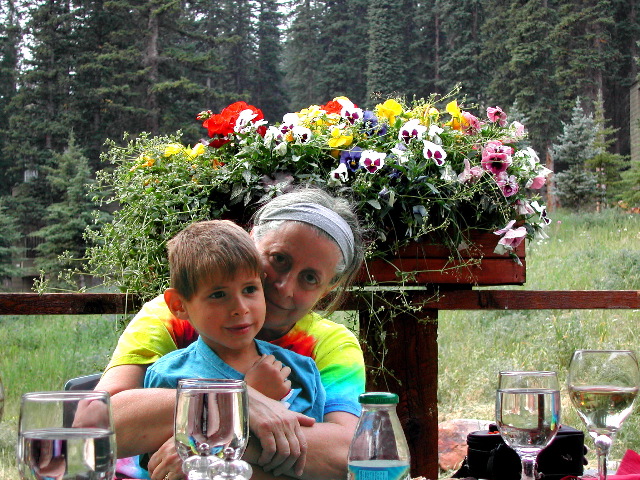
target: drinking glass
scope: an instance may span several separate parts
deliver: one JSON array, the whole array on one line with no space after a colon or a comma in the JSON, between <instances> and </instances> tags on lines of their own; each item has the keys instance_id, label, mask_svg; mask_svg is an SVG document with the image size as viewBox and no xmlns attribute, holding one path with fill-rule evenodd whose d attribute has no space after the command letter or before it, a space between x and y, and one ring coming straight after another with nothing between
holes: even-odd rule
<instances>
[{"instance_id":1,"label":"drinking glass","mask_svg":"<svg viewBox=\"0 0 640 480\"><path fill-rule=\"evenodd\" d=\"M177 400L175 413L174 436L178 453L183 461L183 469L190 480L233 479L250 478L252 471L250 465L240 459L246 448L249 434L247 389L244 381L219 379L186 379L180 381L177 390Z\"/></svg>"},{"instance_id":2,"label":"drinking glass","mask_svg":"<svg viewBox=\"0 0 640 480\"><path fill-rule=\"evenodd\" d=\"M111 480L115 473L115 438L110 406L109 393L96 391L54 391L52 392L33 392L22 395L18 431L17 461L20 475L23 480Z\"/></svg>"},{"instance_id":3,"label":"drinking glass","mask_svg":"<svg viewBox=\"0 0 640 480\"><path fill-rule=\"evenodd\" d=\"M509 371L500 373L496 401L496 422L500 433L505 443L517 452L522 462L522 480L537 480L537 456L553 439L559 427L560 415L560 397L559 386L556 373L547 371Z\"/></svg>"},{"instance_id":4,"label":"drinking glass","mask_svg":"<svg viewBox=\"0 0 640 480\"><path fill-rule=\"evenodd\" d=\"M608 455L616 433L632 411L640 383L640 376L637 359L634 352L627 350L576 350L571 360L567 382L571 400L594 442L598 461L598 476L600 480L606 480Z\"/></svg>"}]
</instances>

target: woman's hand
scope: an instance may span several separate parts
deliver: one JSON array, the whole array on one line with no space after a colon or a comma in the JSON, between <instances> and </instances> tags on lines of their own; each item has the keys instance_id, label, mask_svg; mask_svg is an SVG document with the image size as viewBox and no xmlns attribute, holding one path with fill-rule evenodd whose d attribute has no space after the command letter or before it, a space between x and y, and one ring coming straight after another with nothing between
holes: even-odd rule
<instances>
[{"instance_id":1,"label":"woman's hand","mask_svg":"<svg viewBox=\"0 0 640 480\"><path fill-rule=\"evenodd\" d=\"M251 431L258 437L261 447L261 453L256 462L266 472L272 472L277 476L278 472L293 471L297 475L301 475L306 462L307 442L303 432L301 426L311 427L316 422L313 418L289 410L279 402L269 398L249 386L249 405L250 413L249 418Z\"/></svg>"},{"instance_id":2,"label":"woman's hand","mask_svg":"<svg viewBox=\"0 0 640 480\"><path fill-rule=\"evenodd\" d=\"M244 379L248 386L252 387L264 395L275 400L280 400L288 394L291 388L291 381L287 379L291 372L291 368L284 365L272 355L263 354L260 359L255 362L246 373Z\"/></svg>"},{"instance_id":3,"label":"woman's hand","mask_svg":"<svg viewBox=\"0 0 640 480\"><path fill-rule=\"evenodd\" d=\"M186 478L182 469L182 461L177 452L175 445L174 437L171 437L151 456L147 466L152 480L182 480Z\"/></svg>"}]
</instances>

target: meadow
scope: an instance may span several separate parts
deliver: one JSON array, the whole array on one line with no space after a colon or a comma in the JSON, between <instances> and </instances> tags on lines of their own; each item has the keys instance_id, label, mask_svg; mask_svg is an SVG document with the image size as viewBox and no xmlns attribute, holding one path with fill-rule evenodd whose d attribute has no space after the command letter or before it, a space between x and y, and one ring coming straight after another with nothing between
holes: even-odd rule
<instances>
[{"instance_id":1,"label":"meadow","mask_svg":"<svg viewBox=\"0 0 640 480\"><path fill-rule=\"evenodd\" d=\"M640 311L624 310L555 310L551 311L441 311L439 315L439 420L459 418L493 419L495 387L498 371L508 369L541 369L556 370L563 384L571 354L576 348L638 348ZM114 316L0 316L0 373L6 392L4 417L0 425L0 480L19 479L14 457L20 394L28 391L61 389L68 378L103 370L123 326L124 318ZM616 211L582 214L556 213L548 231L550 238L529 243L527 247L527 284L521 288L529 290L640 289L640 216ZM640 414L634 413L617 436L612 457L620 456L627 447L640 451ZM563 392L563 423L580 429L581 424Z\"/></svg>"}]
</instances>

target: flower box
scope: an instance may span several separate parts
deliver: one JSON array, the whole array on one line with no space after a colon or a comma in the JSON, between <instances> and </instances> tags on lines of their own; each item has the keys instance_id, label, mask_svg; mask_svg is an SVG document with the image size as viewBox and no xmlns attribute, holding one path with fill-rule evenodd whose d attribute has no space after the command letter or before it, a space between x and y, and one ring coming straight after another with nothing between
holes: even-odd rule
<instances>
[{"instance_id":1,"label":"flower box","mask_svg":"<svg viewBox=\"0 0 640 480\"><path fill-rule=\"evenodd\" d=\"M373 284L396 285L400 283L404 285L449 284L481 286L500 285L523 285L526 280L525 242L516 247L513 252L517 258L493 253L500 237L492 233L472 231L469 236L472 247L452 253L443 243L434 239L421 242L413 242L399 250L398 255L389 259L376 258L366 262L357 283L361 285Z\"/></svg>"}]
</instances>

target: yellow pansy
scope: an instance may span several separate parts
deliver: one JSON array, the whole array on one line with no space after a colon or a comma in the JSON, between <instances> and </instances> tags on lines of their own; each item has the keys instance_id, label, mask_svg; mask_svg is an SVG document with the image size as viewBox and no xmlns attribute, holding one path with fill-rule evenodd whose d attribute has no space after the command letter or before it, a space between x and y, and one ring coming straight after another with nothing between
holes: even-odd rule
<instances>
[{"instance_id":1,"label":"yellow pansy","mask_svg":"<svg viewBox=\"0 0 640 480\"><path fill-rule=\"evenodd\" d=\"M140 154L140 155L137 159L138 162L143 162L134 166L130 169L130 173L134 171L138 168L149 167L153 166L155 163L155 159L146 155L142 154Z\"/></svg>"},{"instance_id":2,"label":"yellow pansy","mask_svg":"<svg viewBox=\"0 0 640 480\"><path fill-rule=\"evenodd\" d=\"M164 154L165 158L179 153L186 149L183 145L176 143L170 143L165 146Z\"/></svg>"},{"instance_id":3,"label":"yellow pansy","mask_svg":"<svg viewBox=\"0 0 640 480\"><path fill-rule=\"evenodd\" d=\"M380 119L386 119L390 125L393 125L395 121L395 117L403 112L402 106L394 99L388 99L382 104L378 104L375 108L375 112L376 116Z\"/></svg>"},{"instance_id":4,"label":"yellow pansy","mask_svg":"<svg viewBox=\"0 0 640 480\"><path fill-rule=\"evenodd\" d=\"M191 157L194 158L198 156L203 154L206 150L206 148L204 144L200 143L198 143L191 149L190 154Z\"/></svg>"},{"instance_id":5,"label":"yellow pansy","mask_svg":"<svg viewBox=\"0 0 640 480\"><path fill-rule=\"evenodd\" d=\"M331 137L328 142L329 146L332 148L347 146L351 145L353 139L353 135L344 135L340 128L335 127L331 131Z\"/></svg>"},{"instance_id":6,"label":"yellow pansy","mask_svg":"<svg viewBox=\"0 0 640 480\"><path fill-rule=\"evenodd\" d=\"M452 100L454 101L449 102L446 107L446 111L450 114L452 118L448 125L450 125L452 129L458 130L462 130L462 113L459 107L458 108L457 100Z\"/></svg>"}]
</instances>

